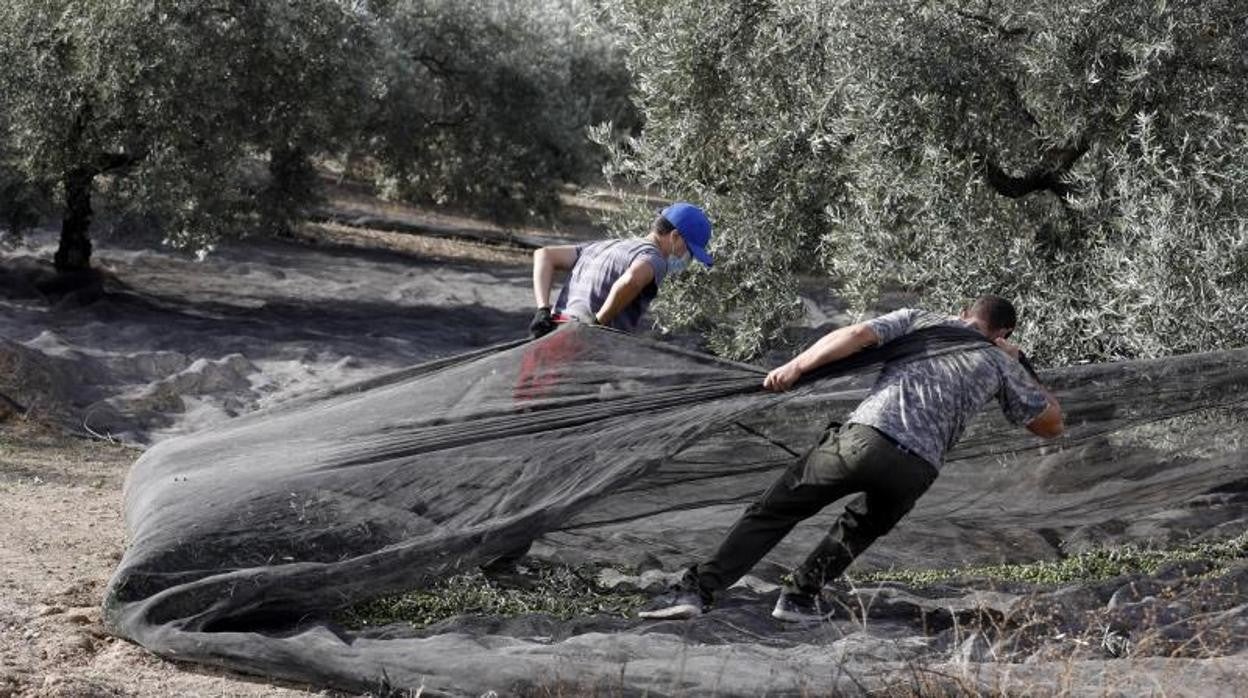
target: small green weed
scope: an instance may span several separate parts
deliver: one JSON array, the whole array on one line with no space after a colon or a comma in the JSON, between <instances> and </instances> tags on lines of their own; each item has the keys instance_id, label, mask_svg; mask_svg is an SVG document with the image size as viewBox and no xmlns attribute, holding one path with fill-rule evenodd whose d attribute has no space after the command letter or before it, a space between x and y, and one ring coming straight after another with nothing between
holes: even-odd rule
<instances>
[{"instance_id":1,"label":"small green weed","mask_svg":"<svg viewBox=\"0 0 1248 698\"><path fill-rule=\"evenodd\" d=\"M1132 545L1089 551L1058 560L1019 564L976 566L939 570L890 570L855 576L855 582L894 581L916 586L929 585L955 579L978 578L1039 584L1056 584L1097 581L1127 574L1150 573L1169 563L1186 561L1207 560L1215 564L1213 574L1231 562L1248 558L1248 532L1226 541L1189 544L1170 548L1160 548Z\"/></svg>"}]
</instances>

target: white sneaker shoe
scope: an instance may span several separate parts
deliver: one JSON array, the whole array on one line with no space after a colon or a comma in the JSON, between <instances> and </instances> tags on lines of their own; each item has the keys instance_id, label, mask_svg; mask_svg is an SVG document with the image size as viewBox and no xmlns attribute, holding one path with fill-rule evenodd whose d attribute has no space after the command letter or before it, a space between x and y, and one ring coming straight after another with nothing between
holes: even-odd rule
<instances>
[{"instance_id":1,"label":"white sneaker shoe","mask_svg":"<svg viewBox=\"0 0 1248 698\"><path fill-rule=\"evenodd\" d=\"M644 609L638 613L639 617L649 619L661 619L666 620L695 618L704 612L705 607L699 594L691 591L671 591L657 597Z\"/></svg>"},{"instance_id":2,"label":"white sneaker shoe","mask_svg":"<svg viewBox=\"0 0 1248 698\"><path fill-rule=\"evenodd\" d=\"M820 595L811 595L795 591L785 590L781 592L771 615L775 618L786 622L803 623L821 623L833 617L833 609L823 601Z\"/></svg>"}]
</instances>

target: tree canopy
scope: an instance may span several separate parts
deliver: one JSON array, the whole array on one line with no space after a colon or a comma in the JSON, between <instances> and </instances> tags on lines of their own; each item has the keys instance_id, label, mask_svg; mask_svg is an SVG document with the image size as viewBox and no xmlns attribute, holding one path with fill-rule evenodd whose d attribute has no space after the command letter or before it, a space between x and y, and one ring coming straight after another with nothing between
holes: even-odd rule
<instances>
[{"instance_id":1,"label":"tree canopy","mask_svg":"<svg viewBox=\"0 0 1248 698\"><path fill-rule=\"evenodd\" d=\"M612 20L626 32L646 133L613 153L612 171L707 205L716 223L716 272L688 275L661 305L669 321L705 329L715 350L740 357L756 354L801 312L795 289L799 273L823 276L861 312L890 287L916 291L930 307L953 309L981 292L999 292L1020 302L1027 341L1051 362L1154 355L1242 343L1248 322L1248 99L1248 7L1238 0L1180 3L1121 0L980 0L940 3L911 0L624 0L612 4Z\"/></svg>"},{"instance_id":2,"label":"tree canopy","mask_svg":"<svg viewBox=\"0 0 1248 698\"><path fill-rule=\"evenodd\" d=\"M383 165L381 175L400 196L435 201L459 201L509 217L524 209L550 210L557 183L577 180L596 170L601 154L591 148L585 131L590 125L609 120L626 130L637 126L631 103L631 85L621 50L605 32L595 28L593 7L579 0L426 0L422 2L397 2L381 13L390 53L382 63L377 82L376 107L363 129L368 148Z\"/></svg>"}]
</instances>

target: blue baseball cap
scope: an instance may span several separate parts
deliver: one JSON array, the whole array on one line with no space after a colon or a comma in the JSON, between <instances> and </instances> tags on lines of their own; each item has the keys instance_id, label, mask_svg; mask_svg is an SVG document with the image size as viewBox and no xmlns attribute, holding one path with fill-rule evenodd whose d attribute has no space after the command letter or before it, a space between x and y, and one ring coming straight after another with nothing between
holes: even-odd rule
<instances>
[{"instance_id":1,"label":"blue baseball cap","mask_svg":"<svg viewBox=\"0 0 1248 698\"><path fill-rule=\"evenodd\" d=\"M692 204L684 202L677 202L662 210L660 215L675 227L680 234L693 257L708 268L712 267L712 259L706 248L711 238L711 223L702 209Z\"/></svg>"}]
</instances>

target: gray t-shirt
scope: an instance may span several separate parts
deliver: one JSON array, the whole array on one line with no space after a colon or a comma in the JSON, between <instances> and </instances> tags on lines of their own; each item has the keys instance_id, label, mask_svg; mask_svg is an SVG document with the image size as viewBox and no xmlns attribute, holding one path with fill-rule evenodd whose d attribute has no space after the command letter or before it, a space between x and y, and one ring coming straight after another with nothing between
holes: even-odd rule
<instances>
[{"instance_id":1,"label":"gray t-shirt","mask_svg":"<svg viewBox=\"0 0 1248 698\"><path fill-rule=\"evenodd\" d=\"M581 319L589 319L601 308L615 282L639 259L647 261L654 269L654 280L609 323L612 328L630 332L636 329L642 316L657 293L667 271L666 259L654 244L643 239L601 241L577 246L577 260L555 304L557 310Z\"/></svg>"},{"instance_id":2,"label":"gray t-shirt","mask_svg":"<svg viewBox=\"0 0 1248 698\"><path fill-rule=\"evenodd\" d=\"M1014 424L1025 424L1042 413L1047 405L1046 395L1021 365L1002 350L985 343L983 349L972 349L887 365L865 399L850 416L848 421L876 428L938 468L942 465L945 453L958 441L970 420L991 398L996 397L1006 417ZM902 309L868 321L883 344L920 329L943 325L966 328L968 324L959 318L913 309Z\"/></svg>"}]
</instances>

